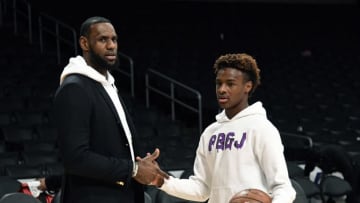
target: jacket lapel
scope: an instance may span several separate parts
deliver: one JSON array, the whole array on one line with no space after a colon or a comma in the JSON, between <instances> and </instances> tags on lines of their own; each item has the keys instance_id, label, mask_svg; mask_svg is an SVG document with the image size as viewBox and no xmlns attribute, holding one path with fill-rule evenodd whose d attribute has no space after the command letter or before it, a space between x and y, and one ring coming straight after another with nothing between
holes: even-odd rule
<instances>
[{"instance_id":1,"label":"jacket lapel","mask_svg":"<svg viewBox=\"0 0 360 203\"><path fill-rule=\"evenodd\" d=\"M121 123L120 118L117 111L115 106L112 101L110 97L107 93L105 89L100 83L96 83L95 85L97 90L98 90L103 97L106 103L108 104L112 111L117 123Z\"/></svg>"},{"instance_id":2,"label":"jacket lapel","mask_svg":"<svg viewBox=\"0 0 360 203\"><path fill-rule=\"evenodd\" d=\"M115 106L112 101L110 97L103 86L99 83L96 83L96 87L99 92L100 92L104 99L111 109L115 117L117 123L120 124L122 129L123 129L120 118L118 114ZM130 115L120 95L118 95L118 97L125 113L125 117L126 117L129 128L132 135L133 148L136 153L137 149L137 148L135 139L136 135L135 127L129 115Z\"/></svg>"}]
</instances>

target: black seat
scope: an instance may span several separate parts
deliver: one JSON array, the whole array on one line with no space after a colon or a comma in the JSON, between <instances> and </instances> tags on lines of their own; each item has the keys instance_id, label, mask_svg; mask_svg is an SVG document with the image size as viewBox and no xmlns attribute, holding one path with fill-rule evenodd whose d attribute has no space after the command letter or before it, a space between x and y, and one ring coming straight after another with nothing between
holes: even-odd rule
<instances>
[{"instance_id":1,"label":"black seat","mask_svg":"<svg viewBox=\"0 0 360 203\"><path fill-rule=\"evenodd\" d=\"M21 189L21 183L17 180L8 176L0 176L0 198L2 197L6 194L15 192L19 192Z\"/></svg>"},{"instance_id":2,"label":"black seat","mask_svg":"<svg viewBox=\"0 0 360 203\"><path fill-rule=\"evenodd\" d=\"M28 98L27 103L27 107L29 110L43 112L48 112L51 110L52 102L52 97L47 96L43 96L39 95L37 96L35 96Z\"/></svg>"},{"instance_id":3,"label":"black seat","mask_svg":"<svg viewBox=\"0 0 360 203\"><path fill-rule=\"evenodd\" d=\"M0 112L12 112L21 111L26 109L25 101L23 99L15 98L5 97L0 99Z\"/></svg>"},{"instance_id":4,"label":"black seat","mask_svg":"<svg viewBox=\"0 0 360 203\"><path fill-rule=\"evenodd\" d=\"M303 189L307 198L311 201L311 199L317 199L321 198L321 196L320 187L315 183L308 178L310 177L296 177L294 178L293 178Z\"/></svg>"},{"instance_id":5,"label":"black seat","mask_svg":"<svg viewBox=\"0 0 360 203\"><path fill-rule=\"evenodd\" d=\"M156 187L156 186L147 185L146 187L145 185L145 191L151 198L153 203L157 202L156 201L157 196L160 190L157 188Z\"/></svg>"},{"instance_id":6,"label":"black seat","mask_svg":"<svg viewBox=\"0 0 360 203\"><path fill-rule=\"evenodd\" d=\"M52 200L51 199L51 203L61 203L61 190L60 190L56 192Z\"/></svg>"},{"instance_id":7,"label":"black seat","mask_svg":"<svg viewBox=\"0 0 360 203\"><path fill-rule=\"evenodd\" d=\"M300 167L297 163L298 162L291 161L287 161L287 165L289 176L292 179L303 188L303 190L306 196L309 201L313 198L319 198L320 196L320 189L318 185L316 183L309 179L309 177L304 175L304 169Z\"/></svg>"},{"instance_id":8,"label":"black seat","mask_svg":"<svg viewBox=\"0 0 360 203\"><path fill-rule=\"evenodd\" d=\"M152 203L152 199L150 195L151 194L148 194L145 190L144 195L144 203Z\"/></svg>"},{"instance_id":9,"label":"black seat","mask_svg":"<svg viewBox=\"0 0 360 203\"><path fill-rule=\"evenodd\" d=\"M194 172L192 167L184 169L183 173L180 175L181 180L182 179L186 179L190 177L192 175L194 175Z\"/></svg>"},{"instance_id":10,"label":"black seat","mask_svg":"<svg viewBox=\"0 0 360 203\"><path fill-rule=\"evenodd\" d=\"M5 175L13 178L20 179L39 178L41 178L45 176L44 168L42 166L22 165L18 165L14 166L9 166L5 167Z\"/></svg>"},{"instance_id":11,"label":"black seat","mask_svg":"<svg viewBox=\"0 0 360 203\"><path fill-rule=\"evenodd\" d=\"M282 132L281 135L282 141L284 145L284 152L285 156L288 161L305 161L308 157L308 155L312 152L313 144L312 138L308 136L295 134L291 133L286 133Z\"/></svg>"},{"instance_id":12,"label":"black seat","mask_svg":"<svg viewBox=\"0 0 360 203\"><path fill-rule=\"evenodd\" d=\"M41 126L37 126L35 129L36 133L38 137L37 139L39 140L50 141L56 143L58 135L56 128L55 128L50 125L43 125Z\"/></svg>"},{"instance_id":13,"label":"black seat","mask_svg":"<svg viewBox=\"0 0 360 203\"><path fill-rule=\"evenodd\" d=\"M25 164L30 165L43 165L47 164L58 163L59 161L59 157L57 152L55 151L45 151L47 152L39 151L23 151L21 154L22 157Z\"/></svg>"},{"instance_id":14,"label":"black seat","mask_svg":"<svg viewBox=\"0 0 360 203\"><path fill-rule=\"evenodd\" d=\"M0 203L41 203L41 201L30 195L23 193L17 192L13 192L15 193L9 193L5 195L0 199Z\"/></svg>"},{"instance_id":15,"label":"black seat","mask_svg":"<svg viewBox=\"0 0 360 203\"><path fill-rule=\"evenodd\" d=\"M64 173L64 169L62 163L58 162L56 163L49 163L45 164L45 171L46 175L50 176L54 176L61 175Z\"/></svg>"},{"instance_id":16,"label":"black seat","mask_svg":"<svg viewBox=\"0 0 360 203\"><path fill-rule=\"evenodd\" d=\"M352 188L350 184L345 180L341 178L334 175L324 175L320 183L321 194L323 202L336 199L337 198L350 194L352 192Z\"/></svg>"},{"instance_id":17,"label":"black seat","mask_svg":"<svg viewBox=\"0 0 360 203\"><path fill-rule=\"evenodd\" d=\"M20 164L21 162L21 160L18 152L2 152L4 153L0 153L0 176L1 176L5 174L5 168L8 166L15 166Z\"/></svg>"},{"instance_id":18,"label":"black seat","mask_svg":"<svg viewBox=\"0 0 360 203\"><path fill-rule=\"evenodd\" d=\"M15 116L17 124L21 126L30 127L34 127L44 125L46 125L48 122L47 116L42 112L40 111L22 111L20 112L15 112Z\"/></svg>"},{"instance_id":19,"label":"black seat","mask_svg":"<svg viewBox=\"0 0 360 203\"><path fill-rule=\"evenodd\" d=\"M295 203L308 203L310 202L306 196L305 192L303 188L296 180L292 179L290 179L293 187L295 189L296 193L296 197L294 201L292 202Z\"/></svg>"},{"instance_id":20,"label":"black seat","mask_svg":"<svg viewBox=\"0 0 360 203\"><path fill-rule=\"evenodd\" d=\"M12 112L0 112L0 127L7 126L11 125L15 123L15 118Z\"/></svg>"},{"instance_id":21,"label":"black seat","mask_svg":"<svg viewBox=\"0 0 360 203\"><path fill-rule=\"evenodd\" d=\"M27 127L13 126L9 126L7 127L3 127L2 129L5 141L10 143L13 142L21 142L28 141L34 139L34 131L32 127Z\"/></svg>"},{"instance_id":22,"label":"black seat","mask_svg":"<svg viewBox=\"0 0 360 203\"><path fill-rule=\"evenodd\" d=\"M6 143L4 141L0 140L0 153L2 153L6 152Z\"/></svg>"},{"instance_id":23,"label":"black seat","mask_svg":"<svg viewBox=\"0 0 360 203\"><path fill-rule=\"evenodd\" d=\"M296 161L288 161L286 162L289 175L290 178L299 177L303 177L304 175L304 169L301 168Z\"/></svg>"},{"instance_id":24,"label":"black seat","mask_svg":"<svg viewBox=\"0 0 360 203\"><path fill-rule=\"evenodd\" d=\"M35 152L50 153L55 152L57 151L57 147L56 143L52 141L42 140L33 140L35 141L30 141L23 144L23 152Z\"/></svg>"},{"instance_id":25,"label":"black seat","mask_svg":"<svg viewBox=\"0 0 360 203\"><path fill-rule=\"evenodd\" d=\"M9 148L9 150L16 151L22 151L23 149L23 145L24 143L35 139L34 131L32 127L9 126L7 127L3 127L2 130L4 138L4 140Z\"/></svg>"}]
</instances>

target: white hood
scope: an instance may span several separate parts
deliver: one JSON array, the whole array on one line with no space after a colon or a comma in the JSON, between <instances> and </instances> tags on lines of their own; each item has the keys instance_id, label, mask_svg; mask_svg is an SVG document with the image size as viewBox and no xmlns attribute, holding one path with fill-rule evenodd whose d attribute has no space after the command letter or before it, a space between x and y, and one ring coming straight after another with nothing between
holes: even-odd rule
<instances>
[{"instance_id":1,"label":"white hood","mask_svg":"<svg viewBox=\"0 0 360 203\"><path fill-rule=\"evenodd\" d=\"M88 66L86 62L82 56L78 56L70 58L69 62L65 67L60 77L60 84L62 83L66 76L76 73L79 74L86 76L104 85L109 83L112 84L114 83L114 79L109 72L107 72L107 76L108 80L107 81L106 77L101 74L93 68L89 66Z\"/></svg>"},{"instance_id":2,"label":"white hood","mask_svg":"<svg viewBox=\"0 0 360 203\"><path fill-rule=\"evenodd\" d=\"M135 161L132 143L132 138L130 130L127 122L125 113L122 106L118 96L118 91L115 85L115 80L108 70L106 77L90 66L88 66L85 60L82 56L71 57L68 64L64 69L60 77L60 84L62 84L64 80L68 75L73 74L80 74L88 77L102 84L105 90L111 99L116 109L120 119L129 143L132 160Z\"/></svg>"},{"instance_id":3,"label":"white hood","mask_svg":"<svg viewBox=\"0 0 360 203\"><path fill-rule=\"evenodd\" d=\"M233 117L231 120L239 119L240 118L251 115L257 115L266 117L266 111L263 107L262 102L258 101L244 109ZM230 119L226 116L225 111L224 109L223 111L216 115L216 121L220 123L230 121Z\"/></svg>"}]
</instances>

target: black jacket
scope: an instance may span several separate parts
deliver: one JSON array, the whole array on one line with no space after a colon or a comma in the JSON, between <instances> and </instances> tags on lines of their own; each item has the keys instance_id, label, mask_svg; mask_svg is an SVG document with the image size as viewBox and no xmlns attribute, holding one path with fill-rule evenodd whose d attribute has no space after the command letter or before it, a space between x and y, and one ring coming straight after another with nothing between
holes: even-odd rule
<instances>
[{"instance_id":1,"label":"black jacket","mask_svg":"<svg viewBox=\"0 0 360 203\"><path fill-rule=\"evenodd\" d=\"M55 95L53 117L59 134L59 146L64 166L64 181L62 187L62 198L64 203L144 203L143 193L144 194L143 186L135 181L131 176L133 167L128 141L123 130L120 119L114 106L106 91L101 84L85 76L75 74L67 77L57 91ZM133 140L136 139L132 123L127 113L126 113L129 126L132 132ZM133 145L136 153L136 143L133 141Z\"/></svg>"}]
</instances>

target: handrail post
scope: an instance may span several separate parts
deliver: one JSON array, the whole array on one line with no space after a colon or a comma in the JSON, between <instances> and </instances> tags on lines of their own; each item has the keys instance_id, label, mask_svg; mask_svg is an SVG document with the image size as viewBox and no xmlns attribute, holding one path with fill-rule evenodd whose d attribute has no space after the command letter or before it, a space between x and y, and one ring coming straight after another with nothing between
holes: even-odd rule
<instances>
[{"instance_id":1,"label":"handrail post","mask_svg":"<svg viewBox=\"0 0 360 203\"><path fill-rule=\"evenodd\" d=\"M202 128L202 107L201 100L202 98L200 93L196 90L161 73L152 69L148 69L145 75L145 91L146 107L149 108L150 106L150 91L152 91L170 100L171 104L171 114L172 120L175 120L176 118L175 108L175 104L178 104L194 112L198 113L198 123L199 133L201 136ZM187 104L184 102L175 97L175 86L183 88L183 89L193 93L197 95L198 105L197 103L197 108L195 108L189 104ZM156 88L155 86L151 86L150 81L150 74L154 74L156 76L160 79L164 79L170 83L170 94L169 92L165 92L160 89Z\"/></svg>"},{"instance_id":2,"label":"handrail post","mask_svg":"<svg viewBox=\"0 0 360 203\"><path fill-rule=\"evenodd\" d=\"M131 93L132 97L135 97L135 90L134 79L135 81L134 74L134 63L132 59L132 58L129 57L130 61L129 59L130 67L130 75L131 89Z\"/></svg>"},{"instance_id":3,"label":"handrail post","mask_svg":"<svg viewBox=\"0 0 360 203\"><path fill-rule=\"evenodd\" d=\"M38 19L39 29L39 37L40 53L42 53L43 55L44 50L43 45L44 47L43 42L43 36L42 23L42 19L40 15Z\"/></svg>"},{"instance_id":4,"label":"handrail post","mask_svg":"<svg viewBox=\"0 0 360 203\"><path fill-rule=\"evenodd\" d=\"M60 42L59 28L59 24L56 22L55 21L55 26L56 42L57 58L58 65L62 64L61 63L61 57Z\"/></svg>"},{"instance_id":5,"label":"handrail post","mask_svg":"<svg viewBox=\"0 0 360 203\"><path fill-rule=\"evenodd\" d=\"M148 74L145 74L145 96L146 108L149 108L150 104L149 99L149 78Z\"/></svg>"},{"instance_id":6,"label":"handrail post","mask_svg":"<svg viewBox=\"0 0 360 203\"><path fill-rule=\"evenodd\" d=\"M31 7L29 3L27 3L28 20L28 26L29 38L29 42L31 45L33 41L32 30L32 16Z\"/></svg>"},{"instance_id":7,"label":"handrail post","mask_svg":"<svg viewBox=\"0 0 360 203\"><path fill-rule=\"evenodd\" d=\"M118 52L118 56L119 55L127 59L128 60L130 69L129 73L126 73L126 71L123 71L124 74L129 76L130 77L130 81L131 95L133 97L135 97L135 93L134 80L134 63L132 58L121 52ZM120 72L122 72L121 70Z\"/></svg>"},{"instance_id":8,"label":"handrail post","mask_svg":"<svg viewBox=\"0 0 360 203\"><path fill-rule=\"evenodd\" d=\"M170 85L171 91L171 115L173 122L175 119L175 103L174 88L174 84L172 81Z\"/></svg>"},{"instance_id":9,"label":"handrail post","mask_svg":"<svg viewBox=\"0 0 360 203\"><path fill-rule=\"evenodd\" d=\"M17 1L18 0L13 0L12 3L13 20L14 30L14 35L18 35L19 31L18 26L19 26L18 21L18 12L20 16L20 17L23 16L27 19L28 28L27 26L28 32L28 37L27 35L30 44L32 44L33 40L32 21L32 15L31 6L28 2L24 1L26 5L26 11L23 11L21 10L22 8L18 6Z\"/></svg>"},{"instance_id":10,"label":"handrail post","mask_svg":"<svg viewBox=\"0 0 360 203\"><path fill-rule=\"evenodd\" d=\"M16 4L17 0L13 0L13 14L14 28L14 34L17 35L18 30L17 25L18 27L17 23L17 19Z\"/></svg>"},{"instance_id":11,"label":"handrail post","mask_svg":"<svg viewBox=\"0 0 360 203\"><path fill-rule=\"evenodd\" d=\"M3 24L3 17L4 13L3 8L3 2L4 1L0 0L0 26L4 25Z\"/></svg>"},{"instance_id":12,"label":"handrail post","mask_svg":"<svg viewBox=\"0 0 360 203\"><path fill-rule=\"evenodd\" d=\"M74 56L78 55L78 51L77 44L78 40L77 42L77 35L75 30L72 30L73 40L74 52Z\"/></svg>"}]
</instances>

